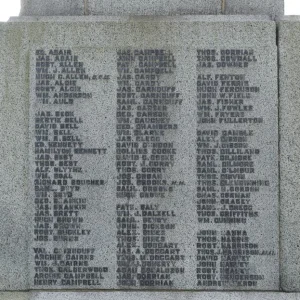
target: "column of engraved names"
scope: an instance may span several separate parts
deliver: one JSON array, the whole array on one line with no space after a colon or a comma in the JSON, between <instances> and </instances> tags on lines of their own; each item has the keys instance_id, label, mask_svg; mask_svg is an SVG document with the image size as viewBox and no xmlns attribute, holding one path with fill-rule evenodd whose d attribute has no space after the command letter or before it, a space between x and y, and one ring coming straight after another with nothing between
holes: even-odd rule
<instances>
[{"instance_id":1,"label":"column of engraved names","mask_svg":"<svg viewBox=\"0 0 300 300\"><path fill-rule=\"evenodd\" d=\"M255 159L260 153L260 149L251 147L251 141L256 134L255 130L248 130L242 125L261 125L264 121L255 105L255 95L260 92L260 88L251 85L247 76L241 71L248 68L250 64L256 64L257 60L254 51L250 49L222 49L218 51L213 49L198 49L197 54L198 63L197 98L197 112L198 116L197 139L197 205L198 221L202 224L220 224L225 230L202 230L198 231L197 258L198 262L197 271L198 286L257 286L259 281L264 279L264 275L252 273L250 268L251 258L256 255L274 255L273 251L264 251L260 249L258 244L251 241L246 230L240 230L238 225L247 223L250 218L258 218L259 214L252 200L254 193L259 193L262 188L267 188L270 184L268 180L255 178ZM226 73L226 68L237 70L239 72Z\"/></svg>"},{"instance_id":2,"label":"column of engraved names","mask_svg":"<svg viewBox=\"0 0 300 300\"><path fill-rule=\"evenodd\" d=\"M88 209L89 200L82 191L85 188L98 188L105 183L102 179L84 179L83 174L84 170L79 162L79 158L84 155L106 155L106 149L96 148L85 148L79 132L84 121L73 105L82 100L88 101L93 97L92 93L83 91L80 82L91 80L91 75L87 74L83 62L79 61L78 56L73 54L71 50L54 50L37 50L35 58L36 63L35 84L34 122L35 136L34 153L35 157L34 188L35 192L34 243L33 253L35 266L34 279L34 286L79 286L100 285L106 271L108 271L107 267L99 267L93 265L96 249L92 247L78 248L75 243L91 235L91 229L86 227L82 213ZM92 80L101 79L98 77L92 76Z\"/></svg>"},{"instance_id":3,"label":"column of engraved names","mask_svg":"<svg viewBox=\"0 0 300 300\"><path fill-rule=\"evenodd\" d=\"M176 91L174 71L176 67L174 56L170 51L157 49L155 50L118 50L118 56L117 129L117 156L116 163L118 175L117 198L138 199L144 203L140 205L132 204L131 210L120 211L119 206L124 207L121 203L117 205L117 213L123 215L122 228L126 229L123 237L118 233L118 246L120 240L127 241L122 247L118 247L118 253L126 253L125 256L118 255L118 264L128 268L118 269L118 285L133 286L173 286L172 273L184 273L184 269L177 266L178 262L185 260L177 244L168 240L167 231L175 229L175 224L170 223L169 218L177 216L174 211L161 210L159 204L167 195L172 193L177 184L167 175L174 165L176 154L175 141L169 137L171 132L177 130L178 125L172 122L172 115L182 103L180 93ZM118 221L117 226L121 228Z\"/></svg>"},{"instance_id":4,"label":"column of engraved names","mask_svg":"<svg viewBox=\"0 0 300 300\"><path fill-rule=\"evenodd\" d=\"M137 196L144 198L166 197L166 193L174 191L171 183L167 181L165 173L173 167L176 153L175 141L167 139L168 133L178 129L178 124L171 122L171 116L173 111L182 104L182 100L174 85L170 87L164 83L165 79L174 82L175 59L171 53L164 50L119 50L118 55L118 67L117 118L117 152L116 163L118 175L117 198L133 198Z\"/></svg>"},{"instance_id":5,"label":"column of engraved names","mask_svg":"<svg viewBox=\"0 0 300 300\"><path fill-rule=\"evenodd\" d=\"M118 285L123 286L174 286L174 281L171 274L184 274L184 267L178 266L178 262L185 259L179 248L178 243L169 242L167 236L167 231L175 229L176 224L171 223L171 218L176 216L174 211L160 211L158 205L143 205L137 206L133 204L118 204L116 208L117 210L117 238L118 242L117 247L117 259L118 263L117 274ZM139 243L139 235L138 226L139 220L142 220L142 237L143 242Z\"/></svg>"}]
</instances>

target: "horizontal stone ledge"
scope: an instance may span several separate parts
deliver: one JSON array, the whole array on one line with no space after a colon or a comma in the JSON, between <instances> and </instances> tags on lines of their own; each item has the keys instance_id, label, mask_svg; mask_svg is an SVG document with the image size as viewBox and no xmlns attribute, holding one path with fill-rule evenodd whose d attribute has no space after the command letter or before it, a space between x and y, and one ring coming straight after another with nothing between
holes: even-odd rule
<instances>
[{"instance_id":1,"label":"horizontal stone ledge","mask_svg":"<svg viewBox=\"0 0 300 300\"><path fill-rule=\"evenodd\" d=\"M29 292L25 293L11 292L0 293L0 299L3 300L122 300L126 299L131 300L158 300L156 299L163 300L214 300L296 300L300 299L300 293L286 293L264 292Z\"/></svg>"}]
</instances>

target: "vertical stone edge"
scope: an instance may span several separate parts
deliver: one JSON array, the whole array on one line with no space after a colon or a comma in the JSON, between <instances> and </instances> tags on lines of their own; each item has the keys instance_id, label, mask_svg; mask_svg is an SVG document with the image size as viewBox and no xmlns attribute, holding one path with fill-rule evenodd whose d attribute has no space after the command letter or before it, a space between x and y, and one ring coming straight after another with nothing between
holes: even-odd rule
<instances>
[{"instance_id":1,"label":"vertical stone edge","mask_svg":"<svg viewBox=\"0 0 300 300\"><path fill-rule=\"evenodd\" d=\"M28 201L27 194L28 168L27 164L28 150L27 146L28 142L28 94L29 96L28 73L29 61L24 46L23 31L24 23L20 26L11 25L3 23L0 27L0 130L0 209L1 213L0 224L0 247L1 251L0 260L0 290L10 291L11 290L26 290L28 286L28 225L30 222L28 219Z\"/></svg>"},{"instance_id":2,"label":"vertical stone edge","mask_svg":"<svg viewBox=\"0 0 300 300\"><path fill-rule=\"evenodd\" d=\"M300 28L300 19L296 22L292 22L292 19L285 18L279 22L278 38L279 42L279 117L280 130L279 132L280 144L280 242L281 258L280 262L281 270L281 288L286 292L300 291L300 225L299 221L300 209L300 201L299 197L300 189L300 170L299 172L300 160L299 149L300 138L299 134L300 124L299 116L300 112L300 91L299 87L300 67L300 44L299 40Z\"/></svg>"},{"instance_id":3,"label":"vertical stone edge","mask_svg":"<svg viewBox=\"0 0 300 300\"><path fill-rule=\"evenodd\" d=\"M26 16L27 14L28 4L28 0L21 0L21 3L20 16Z\"/></svg>"}]
</instances>

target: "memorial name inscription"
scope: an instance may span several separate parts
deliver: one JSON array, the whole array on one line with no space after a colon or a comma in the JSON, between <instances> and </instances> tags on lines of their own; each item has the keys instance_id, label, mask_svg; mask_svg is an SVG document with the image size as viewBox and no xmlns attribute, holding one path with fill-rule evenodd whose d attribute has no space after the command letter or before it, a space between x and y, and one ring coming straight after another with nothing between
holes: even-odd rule
<instances>
[{"instance_id":1,"label":"memorial name inscription","mask_svg":"<svg viewBox=\"0 0 300 300\"><path fill-rule=\"evenodd\" d=\"M113 53L86 51L79 56L74 49L37 49L34 55L35 72L32 77L31 130L34 141L31 145L31 194L34 204L32 237L32 288L56 287L75 288L182 288L207 289L261 288L262 283L272 282L271 276L260 269L260 263L277 264L277 246L264 228L263 237L257 240L253 234L261 225L272 201L271 177L259 169L259 162L267 156L267 143L258 144L255 140L268 121L257 100L262 88L249 74L260 65L255 49L204 49L195 49L192 55L193 66L184 65L175 49L120 49ZM178 75L183 70L189 74L188 88L192 90L192 101L185 97L186 93ZM193 144L187 145L186 133L193 136ZM184 111L190 111L189 120L183 120ZM106 60L116 64L113 71ZM262 194L269 199L261 204ZM195 129L188 133L187 125Z\"/></svg>"},{"instance_id":2,"label":"memorial name inscription","mask_svg":"<svg viewBox=\"0 0 300 300\"><path fill-rule=\"evenodd\" d=\"M262 124L264 121L263 117L254 112L256 107L254 102L255 94L260 92L260 87L252 86L245 74L240 74L241 69L248 68L249 64L256 64L257 60L253 49L222 49L218 51L211 49L199 49L198 54L197 107L197 208L198 220L200 224L210 223L222 225L222 230L202 230L197 234L198 265L197 272L198 286L223 286L234 282L239 286L257 286L259 280L264 280L264 275L252 272L250 265L253 255L275 255L275 251L271 249L262 250L258 243L252 241L245 229L240 230L234 229L230 226L225 230L228 225L246 224L250 218L256 219L260 216L253 199L253 194L269 187L270 183L268 179L250 178L255 172L255 156L260 155L260 149L252 146L251 141L256 133L255 128L251 130L230 125ZM206 70L225 67L236 68L239 72L231 73L213 74ZM214 128L214 124L229 125L220 130ZM203 126L207 124L211 125L204 130Z\"/></svg>"},{"instance_id":3,"label":"memorial name inscription","mask_svg":"<svg viewBox=\"0 0 300 300\"><path fill-rule=\"evenodd\" d=\"M107 266L99 266L94 264L95 248L80 248L73 246L72 242L78 242L82 236L90 236L91 228L86 226L85 219L82 214L90 204L88 199L82 190L86 188L91 189L98 189L106 183L102 178L90 178L90 174L84 175L86 171L80 163L80 156L106 156L107 148L87 147L78 132L83 122L78 110L73 109L76 100L83 99L87 101L92 98L92 93L85 91L81 85L85 80L110 80L108 75L95 75L87 74L84 64L71 50L51 50L47 52L39 49L36 53L36 102L42 108L37 110L34 117L35 139L34 153L35 157L35 176L34 185L35 195L34 240L37 244L33 249L35 260L34 286L44 285L46 280L47 285L89 285L98 286L108 270ZM63 248L54 247L51 252L37 242L51 243L60 242L71 245ZM63 104L67 109L59 109Z\"/></svg>"}]
</instances>

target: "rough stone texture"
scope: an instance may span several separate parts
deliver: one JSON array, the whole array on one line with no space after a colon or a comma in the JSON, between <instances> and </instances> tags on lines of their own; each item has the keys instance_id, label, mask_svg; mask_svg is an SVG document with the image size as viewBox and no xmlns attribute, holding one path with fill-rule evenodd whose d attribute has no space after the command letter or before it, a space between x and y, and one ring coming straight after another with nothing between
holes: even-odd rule
<instances>
[{"instance_id":1,"label":"rough stone texture","mask_svg":"<svg viewBox=\"0 0 300 300\"><path fill-rule=\"evenodd\" d=\"M300 233L299 218L300 208L299 193L300 189L299 184L299 166L300 162L299 151L299 132L300 124L299 120L300 106L300 90L299 86L300 66L300 44L299 40L300 28L300 17L287 17L279 23L279 46L280 84L280 170L281 190L280 194L281 210L281 223L281 268L282 288L287 291L300 291L300 266L299 262L300 258Z\"/></svg>"},{"instance_id":2,"label":"rough stone texture","mask_svg":"<svg viewBox=\"0 0 300 300\"><path fill-rule=\"evenodd\" d=\"M85 221L80 229L91 230L90 236L81 236L78 242L68 243L68 247L77 248L96 248L95 258L90 266L108 267L109 272L102 275L101 288L117 288L116 279L116 271L117 233L115 204L127 204L127 199L118 198L115 201L117 171L114 164L116 141L116 104L115 100L117 90L116 55L115 49L170 49L176 60L175 76L166 76L164 85L174 86L184 100L181 109L175 107L170 110L173 122L180 124L179 129L162 141L171 143L174 139L178 154L173 168L168 171L169 181L185 182L185 186L174 188L174 193L165 197L170 200L163 201L156 198L148 200L137 197L130 201L138 211L141 204L160 205L159 210L170 212L174 210L176 216L167 220L177 227L167 235L167 242L179 243L180 254L189 258L182 262L177 262L176 267L185 267L185 274L171 276L175 289L201 289L210 287L197 286L196 273L196 237L198 229L232 229L232 226L212 224L195 226L197 219L195 212L196 175L195 171L196 149L187 145L192 145L195 138L197 119L195 112L195 94L189 91L196 90L196 80L199 70L191 75L190 71L197 65L196 48L231 49L254 49L259 63L251 63L248 69L241 70L221 68L215 71L204 69L204 74L245 73L252 86L260 85L261 92L254 96L257 104L255 111L251 116L264 116L266 126L227 126L226 128L253 129L257 140L251 139L251 148L260 147L261 155L255 159L256 170L254 179L270 179L270 187L262 189L263 193L251 197L254 212L258 209L260 216L254 220L247 220L249 225L233 227L248 230L250 243L258 243L261 251L265 250L274 253L269 256L252 256L249 260L249 274L264 274L265 280L247 289L278 289L278 238L277 197L277 154L276 149L277 141L276 126L277 122L276 93L276 67L275 24L269 21L245 22L238 18L205 18L193 17L162 19L151 18L147 20L120 18L91 24L86 23L33 23L27 25L28 34L27 39L31 40L34 35L38 37L31 45L31 49L43 50L46 54L52 49L71 49L86 69L87 74L108 74L112 80L95 82L77 81L82 91L94 93L94 98L82 102L77 100L75 106L44 106L36 96L35 90L38 83L34 69L35 63L35 51L31 50L31 111L31 154L30 165L32 181L30 199L34 198L33 181L36 175L34 152L35 131L34 116L40 111L58 111L73 110L77 117L82 117L83 123L75 134L79 136L86 147L107 149L106 155L94 157L81 155L79 163L86 175L72 175L77 179L104 179L104 186L78 192L75 197L89 197L86 212L79 212ZM89 286L71 286L62 281L33 284L35 262L32 248L30 256L31 288L89 288ZM63 250L67 247L61 242L35 242L31 240L31 246L53 254L54 248ZM224 289L245 289L230 282ZM203 124L200 129L211 129L213 126ZM224 125L215 125L214 129L225 129ZM263 48L256 40L265 40ZM210 40L212 35L216 37L215 41ZM100 33L95 39L95 31ZM91 288L100 288L92 284ZM156 284L155 288L164 288ZM122 288L128 287L121 283Z\"/></svg>"},{"instance_id":3,"label":"rough stone texture","mask_svg":"<svg viewBox=\"0 0 300 300\"><path fill-rule=\"evenodd\" d=\"M172 0L166 0L162 1L156 0L147 1L133 0L129 1L123 0L116 1L110 0L57 0L49 0L45 1L39 0L22 0L22 6L21 15L28 16L73 15L124 15L175 15L198 14L234 14L257 15L268 15L274 18L282 16L284 11L284 0L268 0L264 1L254 0L190 0L186 1Z\"/></svg>"},{"instance_id":4,"label":"rough stone texture","mask_svg":"<svg viewBox=\"0 0 300 300\"><path fill-rule=\"evenodd\" d=\"M262 292L258 293L252 292L182 292L108 292L51 292L30 292L28 293L0 293L1 300L121 300L125 299L132 300L153 300L157 299L164 300L204 300L202 299L209 300L300 300L300 294L294 293L282 293Z\"/></svg>"},{"instance_id":5,"label":"rough stone texture","mask_svg":"<svg viewBox=\"0 0 300 300\"><path fill-rule=\"evenodd\" d=\"M0 260L0 290L23 290L27 288L28 274L28 233L27 231L29 219L28 202L27 194L28 188L28 143L28 93L29 89L28 82L28 66L29 62L27 54L24 50L24 40L20 29L9 31L6 40L6 33L7 25L1 23L0 30L0 82L1 86L0 99L0 137L1 141L0 146L0 209L1 213L0 224L0 247L1 251Z\"/></svg>"},{"instance_id":6,"label":"rough stone texture","mask_svg":"<svg viewBox=\"0 0 300 300\"><path fill-rule=\"evenodd\" d=\"M176 215L168 220L177 227L167 235L167 242L178 243L181 253L187 258L176 265L185 268L185 276L172 275L175 284L167 289L238 289L279 290L278 255L277 151L277 79L275 23L260 17L193 17L145 18L94 18L91 23L85 17L50 21L56 18L43 19L39 22L7 23L7 53L4 64L18 85L9 85L3 106L3 140L9 139L8 149L14 153L12 160L5 159L2 177L7 187L16 182L15 190L7 192L11 199L21 199L19 204L24 213L30 210L27 225L30 232L29 249L16 249L29 257L29 277L26 268L27 259L23 256L16 256L23 264L8 261L6 265L17 269L20 265L25 267L19 272L24 278L20 289L26 289L25 279L30 278L30 289L48 289L129 288L116 283L116 255L117 247L116 204L126 204L129 200L116 197L116 179L118 174L115 163L116 140L117 78L117 49L169 49L177 60L174 75L164 75L162 85L174 86L183 100L182 107L175 107L169 110L172 123L179 124L178 130L168 133L163 141L174 142L177 152L173 168L163 174L168 181L185 182L182 186L175 184L173 195L168 193L165 199L154 198L146 200L138 197L128 202L137 206L137 212L141 204L159 205L162 211L174 211ZM197 180L196 165L197 93L197 75L232 74L245 74L250 86L259 86L260 92L251 96L254 112L245 112L246 117L264 117L264 125L213 125L215 130L234 129L254 130L254 138L249 138L249 148L260 148L260 154L253 156L255 175L248 175L247 179L269 180L269 186L251 196L250 203L259 214L258 218L247 219L246 224L197 224L196 184ZM52 113L73 110L83 121L76 133L85 144L85 148L107 148L106 155L91 157L82 155L78 161L84 171L83 175L73 175L77 179L104 179L104 186L83 190L76 197L88 197L87 210L79 212L84 221L81 229L91 230L90 236L80 236L78 242L34 242L34 216L39 209L34 203L34 182L36 171L34 143L37 139L34 120L36 113L46 109ZM256 286L237 286L232 281L225 287L197 286L196 268L197 232L203 230L248 230L249 243L258 243L260 255L250 257L247 272L265 276ZM44 107L35 92L38 85L44 86L48 83L38 83L36 62L52 49L71 50L85 66L88 75L110 75L110 80L78 81L77 86L93 94L93 98L85 102L78 100L74 106L66 105ZM68 248L89 248L96 247L95 257L91 265L108 267L100 286L70 286L50 283L34 285L36 261L48 262L41 258L34 259L34 248L42 249L41 255ZM197 49L253 49L258 62L249 62L249 68L197 68ZM17 289L16 275L9 276L5 272L3 289ZM23 183L28 177L26 165L30 168L29 203L24 192ZM19 233L25 241L27 227L19 222L24 229ZM204 124L197 128L211 130L211 124ZM41 297L60 294L37 294L32 297ZM28 135L30 139L30 157L28 161ZM162 288L145 286L137 288ZM15 170L10 177L8 170ZM62 298L72 294L62 294Z\"/></svg>"}]
</instances>

